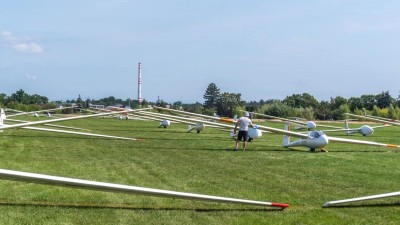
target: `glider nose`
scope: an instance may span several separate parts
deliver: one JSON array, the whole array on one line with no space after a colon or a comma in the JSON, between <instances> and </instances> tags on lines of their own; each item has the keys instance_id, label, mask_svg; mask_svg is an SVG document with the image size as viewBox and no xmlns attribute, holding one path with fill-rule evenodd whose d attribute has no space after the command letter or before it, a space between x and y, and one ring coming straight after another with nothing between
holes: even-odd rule
<instances>
[{"instance_id":1,"label":"glider nose","mask_svg":"<svg viewBox=\"0 0 400 225\"><path fill-rule=\"evenodd\" d=\"M315 129L316 127L316 123L312 121L308 121L306 124L306 125L308 128L309 129Z\"/></svg>"},{"instance_id":2,"label":"glider nose","mask_svg":"<svg viewBox=\"0 0 400 225\"><path fill-rule=\"evenodd\" d=\"M320 139L321 137L321 144L325 144L323 145L325 146L329 144L329 140L327 136L325 135L321 135Z\"/></svg>"},{"instance_id":3,"label":"glider nose","mask_svg":"<svg viewBox=\"0 0 400 225\"><path fill-rule=\"evenodd\" d=\"M363 136L364 134L364 136L372 134L374 132L373 128L367 125L363 125L365 126L362 126L360 130Z\"/></svg>"}]
</instances>

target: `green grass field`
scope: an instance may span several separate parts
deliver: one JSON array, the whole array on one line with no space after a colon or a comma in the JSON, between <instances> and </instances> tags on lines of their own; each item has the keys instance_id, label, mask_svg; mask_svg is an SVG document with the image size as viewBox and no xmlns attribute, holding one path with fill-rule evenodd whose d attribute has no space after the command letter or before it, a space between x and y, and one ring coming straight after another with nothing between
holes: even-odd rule
<instances>
[{"instance_id":1,"label":"green grass field","mask_svg":"<svg viewBox=\"0 0 400 225\"><path fill-rule=\"evenodd\" d=\"M159 128L157 122L97 118L62 122L58 124L91 129L95 133L144 138L143 142L126 141L24 130L6 130L0 134L0 168L5 169L145 187L245 199L287 203L291 206L284 210L252 206L184 200L84 190L0 180L0 224L398 224L400 220L399 198L390 198L349 204L331 208L321 208L322 203L328 201L399 191L400 155L396 149L331 143L327 148L329 153L308 153L305 148L286 149L281 146L281 135L264 134L262 138L250 143L246 152L232 151L234 143L227 133L210 128L199 134L186 132L186 125L174 124L167 129ZM350 138L400 144L400 126L376 130L374 135L367 137L353 134ZM281 124L262 124L282 128ZM344 133L335 136L345 137Z\"/></svg>"}]
</instances>

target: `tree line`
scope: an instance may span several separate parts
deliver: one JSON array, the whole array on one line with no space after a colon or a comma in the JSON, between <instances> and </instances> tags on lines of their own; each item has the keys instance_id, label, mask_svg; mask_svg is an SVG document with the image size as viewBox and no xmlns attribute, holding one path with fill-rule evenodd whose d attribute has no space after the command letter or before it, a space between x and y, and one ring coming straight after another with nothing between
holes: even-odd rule
<instances>
[{"instance_id":1,"label":"tree line","mask_svg":"<svg viewBox=\"0 0 400 225\"><path fill-rule=\"evenodd\" d=\"M220 92L220 90L215 83L210 83L207 88L203 97L205 101L203 105L203 113L215 112L222 116L227 116L240 115L241 110L243 110L281 117L301 117L311 120L315 119L324 120L335 120L346 119L344 113L354 113L360 115L366 115L364 114L379 116L394 119L400 119L400 99L396 99L391 96L388 90L376 95L369 94L358 97L352 97L348 99L340 96L331 97L329 101L317 101L314 96L307 93L299 94L293 94L281 100L277 99L273 99L248 102L241 100L241 94L237 93Z\"/></svg>"},{"instance_id":2,"label":"tree line","mask_svg":"<svg viewBox=\"0 0 400 225\"><path fill-rule=\"evenodd\" d=\"M50 103L48 98L47 97L36 94L30 95L21 89L13 93L9 96L3 93L0 93L0 107L5 107L18 110L25 111L36 111L42 109L46 109L55 108L55 103Z\"/></svg>"},{"instance_id":3,"label":"tree line","mask_svg":"<svg viewBox=\"0 0 400 225\"><path fill-rule=\"evenodd\" d=\"M144 107L151 105L181 109L190 112L212 115L217 114L221 116L232 117L235 115L241 115L241 110L243 110L281 117L301 117L311 120L315 119L322 120L336 120L345 119L344 113L354 113L360 115L372 115L395 119L400 119L400 99L396 99L390 96L389 91L383 91L379 95L368 94L357 97L351 97L347 99L341 96L331 97L329 101L317 101L314 96L307 93L295 94L288 96L282 100L278 99L272 99L247 102L241 99L241 93L221 92L215 83L210 83L206 89L203 96L204 102L186 103L179 101L172 103L168 103L159 98L156 102L150 102L145 99L140 103L136 100L128 99L125 100L116 98L112 96L96 100L92 99L83 100L80 95L75 99L49 102L47 97L36 94L31 95L26 93L21 89L17 91L9 96L3 93L0 94L0 107L5 107L25 111L54 108L58 105L68 106L72 104L76 104L82 107L88 107L91 105L96 105L129 107L133 108Z\"/></svg>"}]
</instances>

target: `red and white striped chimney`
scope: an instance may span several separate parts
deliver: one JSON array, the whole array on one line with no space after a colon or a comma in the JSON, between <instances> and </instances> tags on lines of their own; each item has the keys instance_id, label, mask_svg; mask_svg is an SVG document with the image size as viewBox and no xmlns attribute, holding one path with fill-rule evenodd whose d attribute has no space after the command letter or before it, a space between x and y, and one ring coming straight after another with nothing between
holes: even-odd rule
<instances>
[{"instance_id":1,"label":"red and white striped chimney","mask_svg":"<svg viewBox=\"0 0 400 225\"><path fill-rule=\"evenodd\" d=\"M140 103L142 102L141 91L141 85L142 81L141 74L141 64L139 61L138 68L138 102Z\"/></svg>"}]
</instances>

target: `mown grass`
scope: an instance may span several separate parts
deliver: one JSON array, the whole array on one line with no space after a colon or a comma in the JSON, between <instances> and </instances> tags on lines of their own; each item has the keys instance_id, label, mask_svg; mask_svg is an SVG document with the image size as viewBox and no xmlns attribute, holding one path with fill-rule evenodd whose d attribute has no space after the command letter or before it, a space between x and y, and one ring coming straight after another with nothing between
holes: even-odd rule
<instances>
[{"instance_id":1,"label":"mown grass","mask_svg":"<svg viewBox=\"0 0 400 225\"><path fill-rule=\"evenodd\" d=\"M9 181L0 181L0 224L396 224L400 221L399 198L392 198L349 204L341 207L325 208L320 207L326 201L399 191L398 179L400 172L398 150L376 147L331 143L328 147L329 153L309 153L303 148L286 149L281 147L281 135L267 134L250 144L246 152L232 150L234 144L227 133L208 128L201 134L185 132L186 125L174 124L166 129L157 127L157 122L98 118L63 122L58 124L87 128L97 133L144 138L144 142L137 142L23 130L7 130L0 134L0 168L20 171L146 187L219 196L288 203L290 207L282 211L268 208L204 202L74 189ZM374 136L364 137L357 135L348 137L389 143L400 144L399 126L376 130ZM267 124L281 129L281 124ZM345 137L344 133L335 135Z\"/></svg>"}]
</instances>

